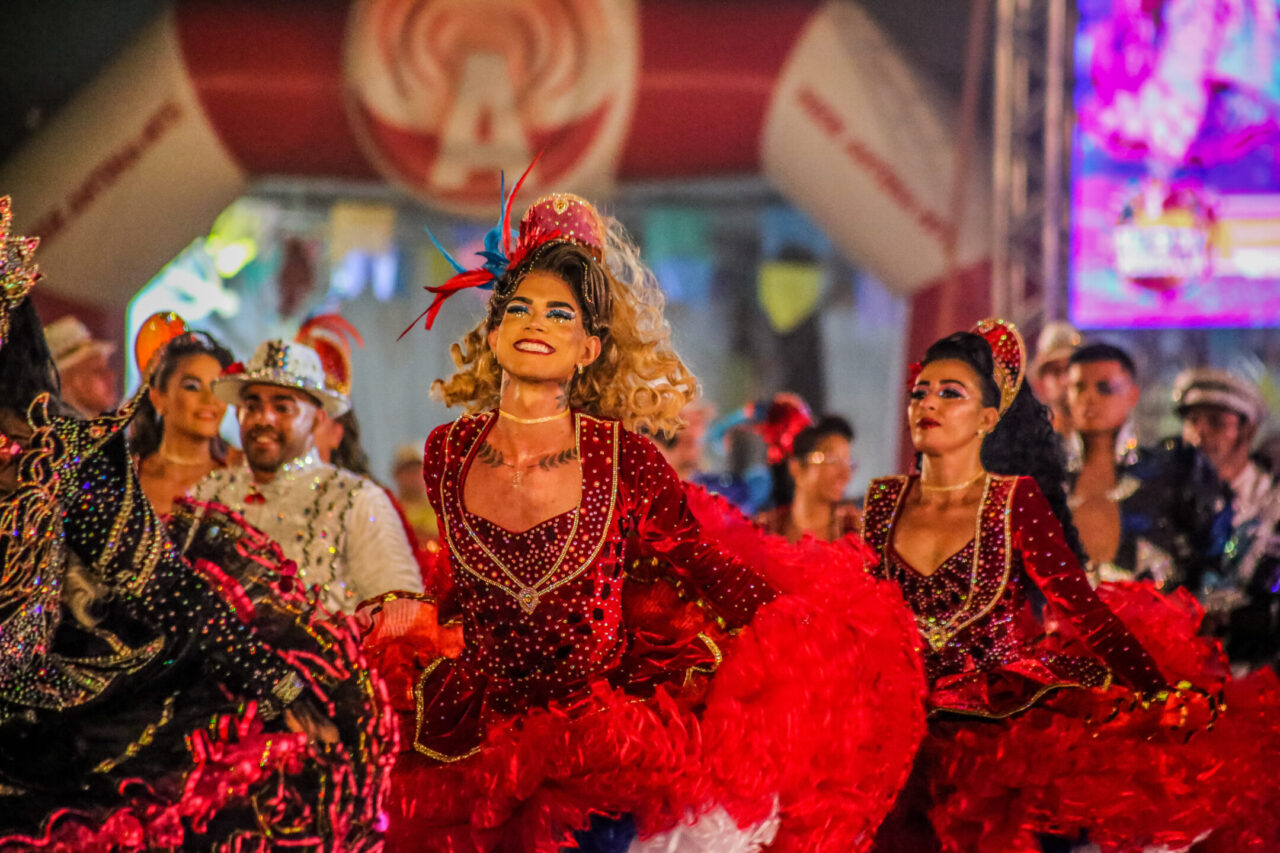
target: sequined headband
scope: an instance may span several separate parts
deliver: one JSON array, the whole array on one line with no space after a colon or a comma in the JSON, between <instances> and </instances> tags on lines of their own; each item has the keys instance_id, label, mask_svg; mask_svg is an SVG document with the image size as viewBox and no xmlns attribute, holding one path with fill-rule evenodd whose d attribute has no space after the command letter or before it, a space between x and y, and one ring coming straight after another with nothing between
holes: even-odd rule
<instances>
[{"instance_id":1,"label":"sequined headband","mask_svg":"<svg viewBox=\"0 0 1280 853\"><path fill-rule=\"evenodd\" d=\"M572 243L586 248L597 262L604 262L605 229L600 216L591 204L578 196L566 193L555 193L541 198L530 207L521 220L515 242L510 225L515 198L539 158L535 158L507 196L503 180L501 211L498 224L484 236L484 250L478 253L485 261L477 268L467 269L452 256L428 230L428 236L457 273L441 285L424 287L435 296L432 302L402 333L401 338L425 316L424 328L430 329L444 302L459 291L471 288L490 290L507 277L508 272L532 263L546 247L558 242ZM596 292L583 293L586 312L598 317L607 294ZM584 283L589 284L591 279L584 271Z\"/></svg>"},{"instance_id":2,"label":"sequined headband","mask_svg":"<svg viewBox=\"0 0 1280 853\"><path fill-rule=\"evenodd\" d=\"M1000 392L999 413L1002 417L1017 396L1025 377L1026 351L1022 336L1013 323L999 318L988 318L978 322L971 331L983 337L991 347L994 361L993 377Z\"/></svg>"},{"instance_id":3,"label":"sequined headband","mask_svg":"<svg viewBox=\"0 0 1280 853\"><path fill-rule=\"evenodd\" d=\"M11 236L12 211L10 196L2 196L0 200L0 343L7 339L11 311L21 303L41 276L33 255L41 240L37 237Z\"/></svg>"}]
</instances>

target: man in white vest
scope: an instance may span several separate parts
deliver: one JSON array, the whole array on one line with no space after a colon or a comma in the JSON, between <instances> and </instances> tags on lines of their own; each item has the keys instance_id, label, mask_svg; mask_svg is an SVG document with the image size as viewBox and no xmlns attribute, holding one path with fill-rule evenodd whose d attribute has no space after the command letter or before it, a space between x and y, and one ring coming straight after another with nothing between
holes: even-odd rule
<instances>
[{"instance_id":1,"label":"man in white vest","mask_svg":"<svg viewBox=\"0 0 1280 853\"><path fill-rule=\"evenodd\" d=\"M351 613L362 600L393 590L422 591L422 578L398 516L384 490L370 480L324 463L316 453L313 436L317 424L342 414L351 405L345 396L326 386L323 368L315 350L298 343L272 339L259 346L248 366L232 365L213 385L215 395L236 406L245 460L240 465L212 472L193 489L192 498L225 504L280 544L285 555L297 563L301 582L321 587L321 600L331 609Z\"/></svg>"}]
</instances>

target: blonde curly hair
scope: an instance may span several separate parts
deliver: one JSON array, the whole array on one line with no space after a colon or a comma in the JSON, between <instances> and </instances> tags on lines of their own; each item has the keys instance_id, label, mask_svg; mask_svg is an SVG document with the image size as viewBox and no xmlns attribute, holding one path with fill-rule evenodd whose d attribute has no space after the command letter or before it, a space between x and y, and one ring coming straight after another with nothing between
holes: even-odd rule
<instances>
[{"instance_id":1,"label":"blonde curly hair","mask_svg":"<svg viewBox=\"0 0 1280 853\"><path fill-rule=\"evenodd\" d=\"M486 317L449 351L459 370L447 379L436 379L431 392L448 406L463 405L470 414L499 406L502 371L487 341L488 333L498 325L519 281L532 270L548 270L566 279L578 300L588 333L601 336L602 354L570 382L569 405L594 416L617 419L628 429L674 435L683 425L678 413L698 395L697 380L672 347L670 327L663 315L664 296L652 272L640 261L638 249L617 220L606 218L604 264L589 249L571 241L553 240L552 251L535 251L496 283ZM584 287L589 294L593 278L607 288L606 299L584 299ZM590 304L602 303L593 312Z\"/></svg>"}]
</instances>

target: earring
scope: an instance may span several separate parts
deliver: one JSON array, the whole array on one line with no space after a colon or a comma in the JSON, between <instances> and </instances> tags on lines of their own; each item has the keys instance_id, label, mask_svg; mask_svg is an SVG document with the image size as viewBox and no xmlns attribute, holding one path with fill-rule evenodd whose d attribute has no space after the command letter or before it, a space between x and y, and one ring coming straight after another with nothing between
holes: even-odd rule
<instances>
[{"instance_id":1,"label":"earring","mask_svg":"<svg viewBox=\"0 0 1280 853\"><path fill-rule=\"evenodd\" d=\"M980 437L985 436L986 432L986 430L982 428L979 428L976 434Z\"/></svg>"},{"instance_id":2,"label":"earring","mask_svg":"<svg viewBox=\"0 0 1280 853\"><path fill-rule=\"evenodd\" d=\"M576 366L576 371L579 376L583 375L584 369L584 365L579 362Z\"/></svg>"}]
</instances>

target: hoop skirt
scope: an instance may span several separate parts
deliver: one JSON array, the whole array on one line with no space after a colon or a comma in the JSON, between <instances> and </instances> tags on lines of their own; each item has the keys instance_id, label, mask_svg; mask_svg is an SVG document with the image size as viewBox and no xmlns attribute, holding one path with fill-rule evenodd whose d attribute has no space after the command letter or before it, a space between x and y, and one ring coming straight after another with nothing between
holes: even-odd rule
<instances>
[{"instance_id":1,"label":"hoop skirt","mask_svg":"<svg viewBox=\"0 0 1280 853\"><path fill-rule=\"evenodd\" d=\"M353 627L333 619L303 590L277 546L228 511L212 505L180 505L166 528L154 514L136 481L122 428L133 410L87 422L49 417L39 404L28 415L35 434L21 461L19 487L3 501L6 531L22 531L5 544L2 595L6 657L0 677L0 850L122 851L161 848L254 851L289 845L311 850L373 850L381 846L382 802L394 746L389 714L378 701L382 683L366 670ZM285 726L284 712L313 720L330 719L339 733L336 744L314 743Z\"/></svg>"},{"instance_id":2,"label":"hoop skirt","mask_svg":"<svg viewBox=\"0 0 1280 853\"><path fill-rule=\"evenodd\" d=\"M553 851L569 846L594 815L633 816L641 840L674 830L687 832L686 843L711 832L701 849L723 850L716 826L736 828L743 849L842 851L866 849L908 773L923 727L923 680L913 628L895 589L865 575L866 551L854 545L795 548L756 531L725 503L683 486L649 441L609 422L576 414L584 481L581 507L517 534L468 512L460 497L466 469L494 418L490 412L436 430L426 445L426 481L449 547L441 556L433 599L388 598L370 610L369 654L386 678L401 723L402 751L393 774L388 849ZM563 553L559 574L536 578Z\"/></svg>"},{"instance_id":3,"label":"hoop skirt","mask_svg":"<svg viewBox=\"0 0 1280 853\"><path fill-rule=\"evenodd\" d=\"M876 848L883 851L936 849L988 853L1040 851L1042 834L1089 841L1105 851L1136 851L1160 846L1218 851L1271 850L1280 843L1274 758L1280 745L1280 696L1272 672L1233 682L1217 642L1196 636L1203 612L1186 591L1164 597L1146 583L1106 584L1094 594L1064 541L1060 526L1031 478L990 477L973 541L927 576L916 571L894 550L892 531L908 478L875 480L868 498L868 539L884 558L876 571L900 583L929 647L925 660L931 683L929 733L923 741L914 778ZM932 838L912 834L911 824L932 826Z\"/></svg>"}]
</instances>

